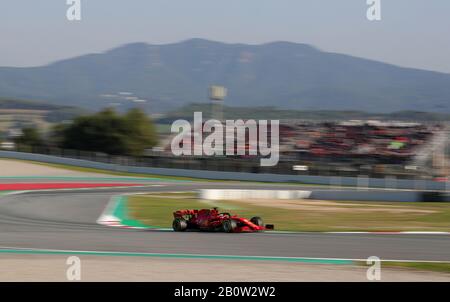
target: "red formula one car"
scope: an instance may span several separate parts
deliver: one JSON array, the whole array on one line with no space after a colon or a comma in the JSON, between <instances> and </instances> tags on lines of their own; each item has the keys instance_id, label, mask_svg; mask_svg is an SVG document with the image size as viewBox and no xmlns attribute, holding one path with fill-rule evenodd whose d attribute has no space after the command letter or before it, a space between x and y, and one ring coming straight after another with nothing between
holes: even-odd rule
<instances>
[{"instance_id":1,"label":"red formula one car","mask_svg":"<svg viewBox=\"0 0 450 302\"><path fill-rule=\"evenodd\" d=\"M233 216L228 213L219 213L216 207L212 209L190 210L180 210L173 213L174 218L173 225L173 230L179 232L192 229L195 230L214 231L218 231L230 233L235 232L254 232L274 229L274 225L264 225L262 219L259 217L254 217L249 220L245 218L239 217L236 215Z\"/></svg>"}]
</instances>

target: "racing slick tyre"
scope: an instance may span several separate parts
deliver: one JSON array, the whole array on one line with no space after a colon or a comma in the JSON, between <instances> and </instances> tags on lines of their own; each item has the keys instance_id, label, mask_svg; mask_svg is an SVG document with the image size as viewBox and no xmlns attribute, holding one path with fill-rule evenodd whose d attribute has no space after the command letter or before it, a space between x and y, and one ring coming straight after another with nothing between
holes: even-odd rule
<instances>
[{"instance_id":1,"label":"racing slick tyre","mask_svg":"<svg viewBox=\"0 0 450 302\"><path fill-rule=\"evenodd\" d=\"M223 231L229 233L234 232L237 227L237 222L231 219L227 219L222 222L222 227Z\"/></svg>"},{"instance_id":2,"label":"racing slick tyre","mask_svg":"<svg viewBox=\"0 0 450 302\"><path fill-rule=\"evenodd\" d=\"M261 227L263 226L263 222L262 218L258 217L253 217L250 219L250 223L251 222L256 225Z\"/></svg>"},{"instance_id":3,"label":"racing slick tyre","mask_svg":"<svg viewBox=\"0 0 450 302\"><path fill-rule=\"evenodd\" d=\"M177 232L181 232L186 230L188 226L187 221L185 219L179 218L175 218L172 225L173 226L173 230Z\"/></svg>"}]
</instances>

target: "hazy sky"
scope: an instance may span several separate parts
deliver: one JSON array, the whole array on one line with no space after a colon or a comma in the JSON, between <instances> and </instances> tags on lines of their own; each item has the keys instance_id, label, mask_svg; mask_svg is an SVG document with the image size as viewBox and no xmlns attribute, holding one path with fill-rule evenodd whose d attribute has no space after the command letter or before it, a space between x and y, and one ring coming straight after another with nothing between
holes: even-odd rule
<instances>
[{"instance_id":1,"label":"hazy sky","mask_svg":"<svg viewBox=\"0 0 450 302\"><path fill-rule=\"evenodd\" d=\"M366 18L367 0L129 0L82 0L82 21L70 22L66 20L67 0L0 0L0 66L33 66L45 64L56 60L93 52L100 52L130 42L168 43L196 37L228 42L238 42L254 44L281 40L311 44L323 50L344 53L410 67L450 72L450 0L382 0L382 21L369 22Z\"/></svg>"}]
</instances>

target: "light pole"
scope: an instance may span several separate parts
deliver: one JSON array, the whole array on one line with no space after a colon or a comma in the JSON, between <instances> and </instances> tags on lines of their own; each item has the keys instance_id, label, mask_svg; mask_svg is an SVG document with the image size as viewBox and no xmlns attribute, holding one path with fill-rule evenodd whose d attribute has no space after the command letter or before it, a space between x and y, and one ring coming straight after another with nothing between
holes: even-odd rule
<instances>
[{"instance_id":1,"label":"light pole","mask_svg":"<svg viewBox=\"0 0 450 302\"><path fill-rule=\"evenodd\" d=\"M223 117L223 101L227 95L227 91L226 87L213 85L214 86L210 86L209 93L209 97L211 101L212 108L211 112L212 114L212 118L218 120L218 121L222 121Z\"/></svg>"}]
</instances>

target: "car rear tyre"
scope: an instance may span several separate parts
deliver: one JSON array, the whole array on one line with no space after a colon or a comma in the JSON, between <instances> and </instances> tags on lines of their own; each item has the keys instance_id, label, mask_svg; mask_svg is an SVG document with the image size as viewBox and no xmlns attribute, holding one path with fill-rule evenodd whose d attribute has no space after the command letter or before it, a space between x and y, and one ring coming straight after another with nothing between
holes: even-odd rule
<instances>
[{"instance_id":1,"label":"car rear tyre","mask_svg":"<svg viewBox=\"0 0 450 302\"><path fill-rule=\"evenodd\" d=\"M188 225L186 220L185 219L176 218L173 222L173 230L177 232L181 232L186 230Z\"/></svg>"},{"instance_id":2,"label":"car rear tyre","mask_svg":"<svg viewBox=\"0 0 450 302\"><path fill-rule=\"evenodd\" d=\"M261 227L263 226L263 222L262 218L258 217L252 217L250 220L252 223L256 225Z\"/></svg>"},{"instance_id":3,"label":"car rear tyre","mask_svg":"<svg viewBox=\"0 0 450 302\"><path fill-rule=\"evenodd\" d=\"M230 233L235 231L237 227L237 222L231 219L228 219L223 221L222 226L224 232Z\"/></svg>"}]
</instances>

